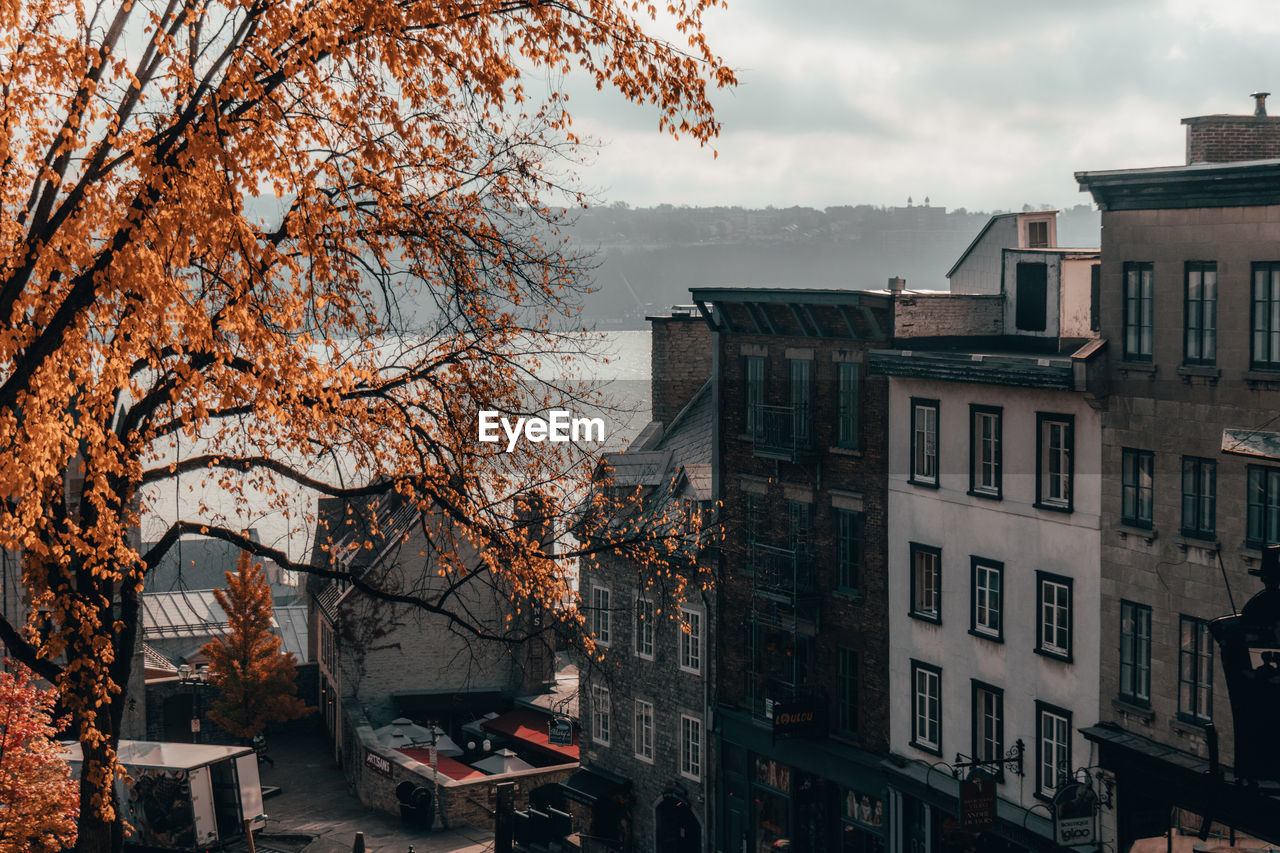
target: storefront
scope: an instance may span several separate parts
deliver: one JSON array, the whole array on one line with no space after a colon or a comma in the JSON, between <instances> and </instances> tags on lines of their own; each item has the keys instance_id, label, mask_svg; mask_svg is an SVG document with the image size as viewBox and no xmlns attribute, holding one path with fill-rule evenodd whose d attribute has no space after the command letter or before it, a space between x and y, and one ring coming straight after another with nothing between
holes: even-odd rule
<instances>
[{"instance_id":1,"label":"storefront","mask_svg":"<svg viewBox=\"0 0 1280 853\"><path fill-rule=\"evenodd\" d=\"M777 850L801 850L816 853L883 853L886 819L884 777L878 767L879 758L833 739L774 738L771 730L753 722L748 714L731 710L723 712L721 730L721 849L735 853L770 853Z\"/></svg>"},{"instance_id":2,"label":"storefront","mask_svg":"<svg viewBox=\"0 0 1280 853\"><path fill-rule=\"evenodd\" d=\"M931 766L923 762L886 760L882 765L887 777L889 822L885 836L888 853L1022 853L1026 851L1059 851L1053 840L1053 826L1043 807L1032 812L997 795L995 801L995 821L989 828L978 831L962 828L960 820L960 784L945 767Z\"/></svg>"}]
</instances>

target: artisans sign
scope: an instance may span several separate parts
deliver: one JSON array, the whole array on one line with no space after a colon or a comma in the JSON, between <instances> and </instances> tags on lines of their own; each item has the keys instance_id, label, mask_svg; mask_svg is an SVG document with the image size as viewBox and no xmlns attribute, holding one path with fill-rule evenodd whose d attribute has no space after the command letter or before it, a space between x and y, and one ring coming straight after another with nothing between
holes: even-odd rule
<instances>
[{"instance_id":1,"label":"artisans sign","mask_svg":"<svg viewBox=\"0 0 1280 853\"><path fill-rule=\"evenodd\" d=\"M989 828L995 823L996 813L996 784L994 779L981 774L975 774L972 778L960 783L960 799L959 822L962 828L972 831L977 831Z\"/></svg>"},{"instance_id":2,"label":"artisans sign","mask_svg":"<svg viewBox=\"0 0 1280 853\"><path fill-rule=\"evenodd\" d=\"M392 775L392 768L390 760L367 749L365 755L365 766L369 769L375 772L388 777Z\"/></svg>"}]
</instances>

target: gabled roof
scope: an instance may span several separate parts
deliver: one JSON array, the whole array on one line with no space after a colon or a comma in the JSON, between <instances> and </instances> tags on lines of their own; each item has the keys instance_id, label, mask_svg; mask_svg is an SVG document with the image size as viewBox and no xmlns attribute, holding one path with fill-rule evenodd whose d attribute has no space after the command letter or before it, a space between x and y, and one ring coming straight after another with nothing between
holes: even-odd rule
<instances>
[{"instance_id":1,"label":"gabled roof","mask_svg":"<svg viewBox=\"0 0 1280 853\"><path fill-rule=\"evenodd\" d=\"M1017 217L1058 212L1052 209L1044 210L1013 212L993 215L966 248L945 275L949 279L963 263L997 221Z\"/></svg>"}]
</instances>

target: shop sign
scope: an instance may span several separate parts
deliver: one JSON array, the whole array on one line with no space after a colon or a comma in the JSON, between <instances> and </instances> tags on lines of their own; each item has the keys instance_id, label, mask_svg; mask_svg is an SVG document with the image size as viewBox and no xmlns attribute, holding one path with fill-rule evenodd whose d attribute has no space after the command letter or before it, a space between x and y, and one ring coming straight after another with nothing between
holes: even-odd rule
<instances>
[{"instance_id":1,"label":"shop sign","mask_svg":"<svg viewBox=\"0 0 1280 853\"><path fill-rule=\"evenodd\" d=\"M882 829L883 823L883 800L865 792L852 789L846 789L844 802L843 817L847 820L878 830Z\"/></svg>"},{"instance_id":2,"label":"shop sign","mask_svg":"<svg viewBox=\"0 0 1280 853\"><path fill-rule=\"evenodd\" d=\"M384 776L392 776L392 769L390 760L369 750L365 750L365 766L369 769Z\"/></svg>"},{"instance_id":3,"label":"shop sign","mask_svg":"<svg viewBox=\"0 0 1280 853\"><path fill-rule=\"evenodd\" d=\"M774 702L773 707L773 732L774 736L799 734L810 735L822 735L826 732L825 702L811 698L782 702Z\"/></svg>"},{"instance_id":4,"label":"shop sign","mask_svg":"<svg viewBox=\"0 0 1280 853\"><path fill-rule=\"evenodd\" d=\"M994 825L996 816L996 788L994 779L985 775L976 773L973 777L960 783L960 793L959 824L964 829L972 831L984 830Z\"/></svg>"},{"instance_id":5,"label":"shop sign","mask_svg":"<svg viewBox=\"0 0 1280 853\"><path fill-rule=\"evenodd\" d=\"M572 722L567 718L555 718L549 724L549 731L548 740L551 745L558 745L567 746L572 745Z\"/></svg>"},{"instance_id":6,"label":"shop sign","mask_svg":"<svg viewBox=\"0 0 1280 853\"><path fill-rule=\"evenodd\" d=\"M1096 844L1096 826L1097 796L1090 786L1079 782L1072 782L1060 788L1053 798L1054 830L1055 841L1058 845L1067 847L1091 845Z\"/></svg>"}]
</instances>

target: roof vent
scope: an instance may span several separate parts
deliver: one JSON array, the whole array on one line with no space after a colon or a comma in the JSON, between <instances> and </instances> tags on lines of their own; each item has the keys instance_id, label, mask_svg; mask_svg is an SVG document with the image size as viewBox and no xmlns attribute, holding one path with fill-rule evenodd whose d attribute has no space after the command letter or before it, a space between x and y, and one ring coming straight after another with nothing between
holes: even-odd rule
<instances>
[{"instance_id":1,"label":"roof vent","mask_svg":"<svg viewBox=\"0 0 1280 853\"><path fill-rule=\"evenodd\" d=\"M1266 117L1267 114L1265 102L1270 93L1268 92L1257 92L1250 94L1255 100L1255 104L1254 117Z\"/></svg>"}]
</instances>

